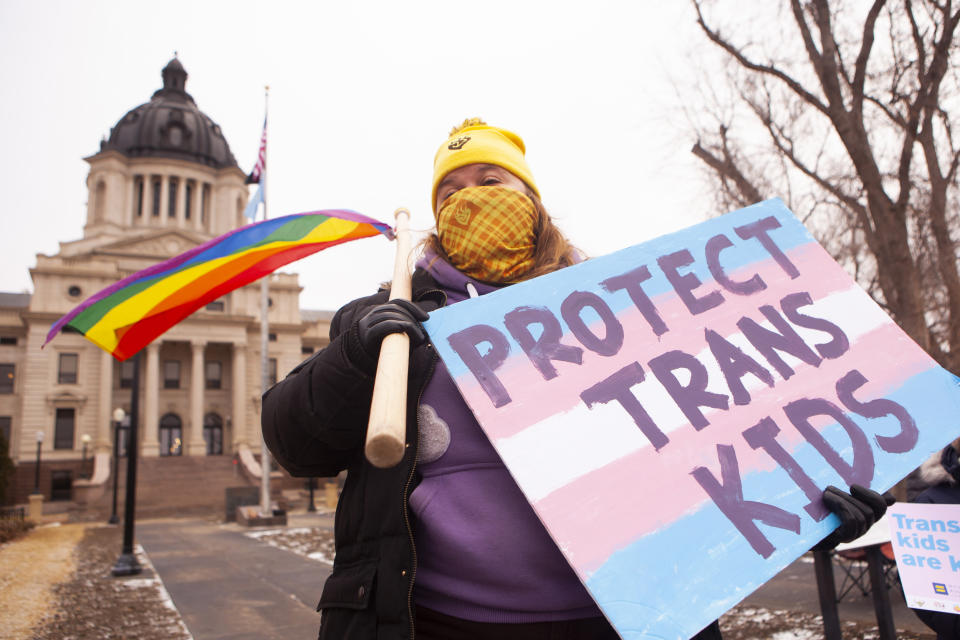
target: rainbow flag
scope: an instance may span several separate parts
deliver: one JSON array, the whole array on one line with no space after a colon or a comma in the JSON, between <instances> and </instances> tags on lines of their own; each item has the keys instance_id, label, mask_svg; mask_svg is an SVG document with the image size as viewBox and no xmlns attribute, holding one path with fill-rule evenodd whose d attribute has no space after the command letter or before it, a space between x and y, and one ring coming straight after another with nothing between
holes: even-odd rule
<instances>
[{"instance_id":1,"label":"rainbow flag","mask_svg":"<svg viewBox=\"0 0 960 640\"><path fill-rule=\"evenodd\" d=\"M74 329L121 361L131 357L159 335L204 305L231 291L256 280L287 264L334 245L353 240L382 234L393 240L393 232L390 226L349 210L323 210L285 216L248 225L225 234L177 256L131 275L93 295L56 322L49 331L44 346L65 328Z\"/></svg>"}]
</instances>

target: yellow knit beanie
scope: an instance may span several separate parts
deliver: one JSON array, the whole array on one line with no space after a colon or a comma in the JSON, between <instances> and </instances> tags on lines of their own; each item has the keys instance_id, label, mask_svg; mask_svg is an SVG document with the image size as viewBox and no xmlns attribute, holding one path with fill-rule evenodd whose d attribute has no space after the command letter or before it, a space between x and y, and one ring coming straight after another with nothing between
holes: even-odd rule
<instances>
[{"instance_id":1,"label":"yellow knit beanie","mask_svg":"<svg viewBox=\"0 0 960 640\"><path fill-rule=\"evenodd\" d=\"M508 170L526 183L539 198L539 193L530 170L524 157L525 147L523 140L513 132L488 125L478 118L471 118L452 130L448 138L440 147L436 153L431 198L431 209L435 209L437 188L444 177L453 170L472 164L492 164Z\"/></svg>"}]
</instances>

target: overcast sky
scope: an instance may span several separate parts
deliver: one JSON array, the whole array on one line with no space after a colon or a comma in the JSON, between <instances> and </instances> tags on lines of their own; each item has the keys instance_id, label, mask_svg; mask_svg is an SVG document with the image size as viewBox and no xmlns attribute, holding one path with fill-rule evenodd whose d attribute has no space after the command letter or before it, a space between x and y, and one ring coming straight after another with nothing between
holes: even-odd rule
<instances>
[{"instance_id":1,"label":"overcast sky","mask_svg":"<svg viewBox=\"0 0 960 640\"><path fill-rule=\"evenodd\" d=\"M32 291L29 271L37 253L56 254L59 242L80 239L85 215L87 158L98 150L100 141L128 110L147 101L161 85L160 71L176 51L189 76L186 87L202 110L220 125L243 171L251 170L264 113L264 85L270 84L269 216L329 208L349 208L388 222L397 206L411 209L413 228L428 229L433 221L428 202L434 152L452 126L470 115L518 132L527 142L528 159L547 207L574 242L590 255L601 255L694 223L711 213L689 138L683 135L673 83L690 79L685 69L691 50L704 45L687 2L566 1L457 3L452 1L302 2L169 2L0 2L0 85L3 89L0 112L8 141L0 169L7 208L0 238L0 291ZM336 247L290 266L300 274L302 308L331 309L372 290L392 273L393 245L380 237Z\"/></svg>"}]
</instances>

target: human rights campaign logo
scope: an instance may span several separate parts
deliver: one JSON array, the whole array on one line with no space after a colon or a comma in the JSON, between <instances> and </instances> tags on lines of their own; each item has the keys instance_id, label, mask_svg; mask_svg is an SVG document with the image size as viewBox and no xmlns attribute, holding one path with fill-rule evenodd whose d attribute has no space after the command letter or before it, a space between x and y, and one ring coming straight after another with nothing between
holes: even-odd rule
<instances>
[{"instance_id":1,"label":"human rights campaign logo","mask_svg":"<svg viewBox=\"0 0 960 640\"><path fill-rule=\"evenodd\" d=\"M948 591L945 584L937 583L933 583L933 588L935 593L944 595L948 595Z\"/></svg>"}]
</instances>

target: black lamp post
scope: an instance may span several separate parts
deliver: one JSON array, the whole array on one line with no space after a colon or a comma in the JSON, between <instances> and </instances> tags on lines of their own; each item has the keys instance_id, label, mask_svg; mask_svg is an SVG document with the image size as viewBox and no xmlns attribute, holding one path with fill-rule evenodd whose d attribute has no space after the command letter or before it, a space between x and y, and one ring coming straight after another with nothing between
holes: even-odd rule
<instances>
[{"instance_id":1,"label":"black lamp post","mask_svg":"<svg viewBox=\"0 0 960 640\"><path fill-rule=\"evenodd\" d=\"M36 440L37 444L36 455L35 478L35 485L32 494L40 494L40 476L41 454L42 445L44 438L44 432L39 429L36 433Z\"/></svg>"},{"instance_id":2,"label":"black lamp post","mask_svg":"<svg viewBox=\"0 0 960 640\"><path fill-rule=\"evenodd\" d=\"M112 570L113 576L122 576L138 574L143 570L133 551L135 507L136 477L138 450L139 372L140 352L133 356L133 368L132 391L130 409L129 434L127 446L127 472L125 492L124 532L122 550Z\"/></svg>"},{"instance_id":3,"label":"black lamp post","mask_svg":"<svg viewBox=\"0 0 960 640\"><path fill-rule=\"evenodd\" d=\"M117 514L118 473L119 459L119 434L122 423L126 415L122 408L118 408L113 412L114 430L113 455L113 477L112 508L111 515L108 521L109 524L118 524L119 520Z\"/></svg>"},{"instance_id":4,"label":"black lamp post","mask_svg":"<svg viewBox=\"0 0 960 640\"><path fill-rule=\"evenodd\" d=\"M82 457L80 473L80 478L89 478L90 476L87 471L87 456L88 446L91 441L91 436L88 434L84 434L81 438L82 446Z\"/></svg>"}]
</instances>

